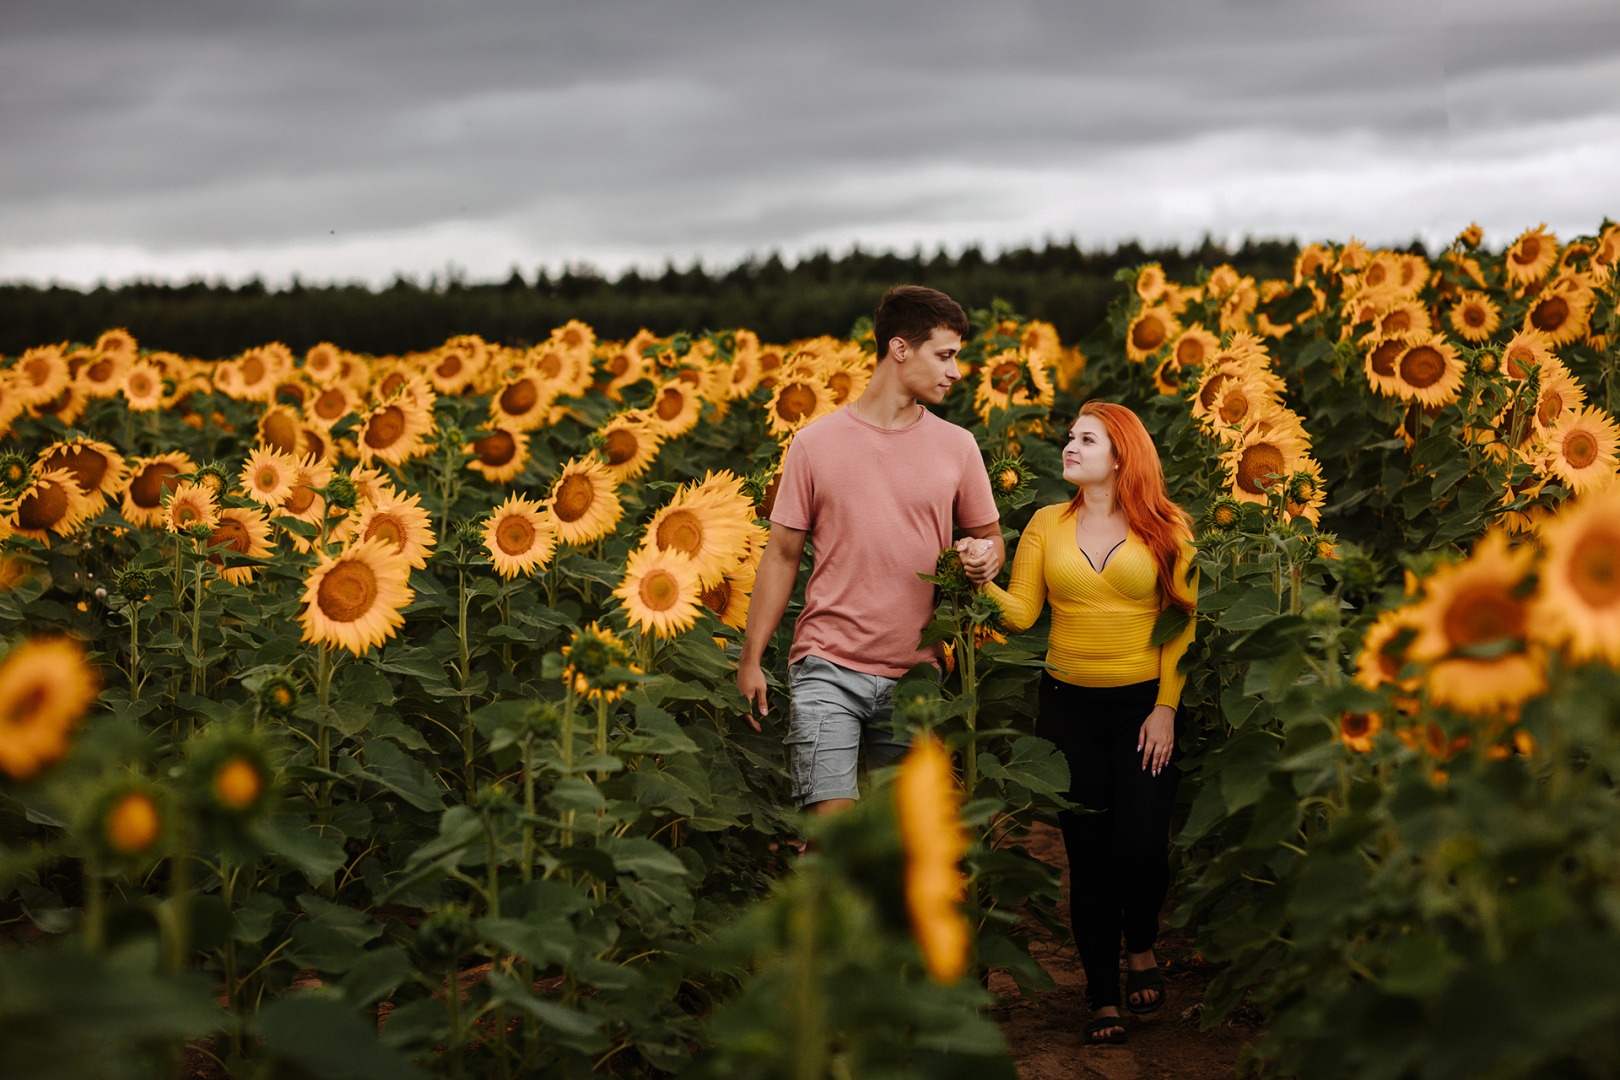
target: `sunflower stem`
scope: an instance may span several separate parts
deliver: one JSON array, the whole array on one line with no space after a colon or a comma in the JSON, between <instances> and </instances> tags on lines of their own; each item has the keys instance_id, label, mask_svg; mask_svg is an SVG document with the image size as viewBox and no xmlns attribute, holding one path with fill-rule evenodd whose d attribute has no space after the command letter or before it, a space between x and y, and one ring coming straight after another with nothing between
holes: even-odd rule
<instances>
[{"instance_id":1,"label":"sunflower stem","mask_svg":"<svg viewBox=\"0 0 1620 1080\"><path fill-rule=\"evenodd\" d=\"M817 941L822 900L819 875L811 874L807 880L802 902L790 910L790 930L794 960L794 981L795 985L792 1033L795 1080L824 1080L827 1073L827 1044L823 999L820 986Z\"/></svg>"},{"instance_id":2,"label":"sunflower stem","mask_svg":"<svg viewBox=\"0 0 1620 1080\"><path fill-rule=\"evenodd\" d=\"M532 732L523 741L523 800L525 818L521 829L522 843L522 860L520 866L520 879L526 886L532 879L535 850L534 827L535 803L533 757L534 736Z\"/></svg>"},{"instance_id":3,"label":"sunflower stem","mask_svg":"<svg viewBox=\"0 0 1620 1080\"><path fill-rule=\"evenodd\" d=\"M959 669L962 677L962 692L969 704L964 715L969 738L964 750L963 772L965 797L971 800L977 785L977 758L976 735L977 704L976 689L976 658L973 645L973 634L970 629L965 636L958 633L957 640L958 653L961 658Z\"/></svg>"},{"instance_id":4,"label":"sunflower stem","mask_svg":"<svg viewBox=\"0 0 1620 1080\"><path fill-rule=\"evenodd\" d=\"M82 863L83 885L85 895L84 906L83 938L86 950L92 952L99 951L104 942L105 918L105 883L99 859L92 849Z\"/></svg>"},{"instance_id":5,"label":"sunflower stem","mask_svg":"<svg viewBox=\"0 0 1620 1080\"><path fill-rule=\"evenodd\" d=\"M332 667L329 644L323 641L318 648L317 679L317 700L319 707L317 725L317 743L318 767L325 772L331 771L331 748L330 727L326 715L329 704ZM332 779L328 778L321 780L317 802L319 806L330 807L333 787ZM325 820L323 815L321 827L324 832Z\"/></svg>"},{"instance_id":6,"label":"sunflower stem","mask_svg":"<svg viewBox=\"0 0 1620 1080\"><path fill-rule=\"evenodd\" d=\"M596 701L597 721L596 751L599 757L605 757L608 752L609 712L609 702L606 694L599 694ZM608 773L605 768L599 768L596 773L597 782L602 783L607 779Z\"/></svg>"},{"instance_id":7,"label":"sunflower stem","mask_svg":"<svg viewBox=\"0 0 1620 1080\"><path fill-rule=\"evenodd\" d=\"M464 791L470 799L474 783L474 768L475 734L472 723L470 701L465 694L470 678L470 653L468 641L468 617L470 598L467 587L465 568L458 569L458 627L457 632L459 652L458 670L459 680L458 688L462 691L461 705L462 715L462 745L464 764Z\"/></svg>"}]
</instances>

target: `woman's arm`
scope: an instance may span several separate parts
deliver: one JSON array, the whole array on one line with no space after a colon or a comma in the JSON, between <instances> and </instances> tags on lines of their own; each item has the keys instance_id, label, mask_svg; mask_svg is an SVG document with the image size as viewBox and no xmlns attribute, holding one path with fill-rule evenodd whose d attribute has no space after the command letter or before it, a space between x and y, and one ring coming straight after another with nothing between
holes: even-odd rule
<instances>
[{"instance_id":1,"label":"woman's arm","mask_svg":"<svg viewBox=\"0 0 1620 1080\"><path fill-rule=\"evenodd\" d=\"M984 586L984 591L998 601L1002 608L1005 626L1014 632L1025 630L1038 619L1046 597L1046 584L1044 578L1045 556L1045 532L1042 515L1038 512L1021 536L1011 566L1009 584L1005 590L991 583Z\"/></svg>"},{"instance_id":2,"label":"woman's arm","mask_svg":"<svg viewBox=\"0 0 1620 1080\"><path fill-rule=\"evenodd\" d=\"M1183 597L1190 600L1195 606L1184 629L1175 637L1161 646L1158 704L1166 706L1173 712L1179 707L1180 696L1186 680L1186 675L1178 670L1180 661L1190 647L1195 634L1196 606L1199 589L1199 574L1193 561L1194 547L1190 542L1184 542L1174 570L1174 580Z\"/></svg>"}]
</instances>

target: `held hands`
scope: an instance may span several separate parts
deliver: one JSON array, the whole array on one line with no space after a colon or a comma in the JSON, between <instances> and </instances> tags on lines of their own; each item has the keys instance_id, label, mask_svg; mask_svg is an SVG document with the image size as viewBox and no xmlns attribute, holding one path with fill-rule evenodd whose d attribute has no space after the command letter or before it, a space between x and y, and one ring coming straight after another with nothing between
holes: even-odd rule
<instances>
[{"instance_id":1,"label":"held hands","mask_svg":"<svg viewBox=\"0 0 1620 1080\"><path fill-rule=\"evenodd\" d=\"M1137 750L1143 753L1142 766L1144 771L1150 769L1155 777L1168 763L1175 744L1174 720L1175 712L1168 706L1160 704L1155 706L1141 726Z\"/></svg>"},{"instance_id":2,"label":"held hands","mask_svg":"<svg viewBox=\"0 0 1620 1080\"><path fill-rule=\"evenodd\" d=\"M963 568L969 580L976 586L982 586L989 583L993 580L1000 568L995 557L995 546L991 540L971 537L964 537L956 541L955 547L959 554Z\"/></svg>"}]
</instances>

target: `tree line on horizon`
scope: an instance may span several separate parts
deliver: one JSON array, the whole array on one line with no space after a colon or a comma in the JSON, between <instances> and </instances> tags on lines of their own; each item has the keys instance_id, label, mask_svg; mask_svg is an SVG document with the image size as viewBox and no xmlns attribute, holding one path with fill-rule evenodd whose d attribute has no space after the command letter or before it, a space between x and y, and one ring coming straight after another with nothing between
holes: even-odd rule
<instances>
[{"instance_id":1,"label":"tree line on horizon","mask_svg":"<svg viewBox=\"0 0 1620 1080\"><path fill-rule=\"evenodd\" d=\"M955 255L852 252L836 257L823 250L789 265L776 253L710 272L699 262L684 270L671 263L657 276L630 269L612 279L585 265L527 277L516 267L504 282L468 283L453 275L424 284L401 275L382 289L359 284L293 284L273 291L257 279L235 286L225 283L140 281L86 291L57 285L0 284L0 354L14 356L41 343L90 343L107 328L124 327L145 347L205 358L223 357L276 340L299 352L325 340L370 355L398 354L430 347L454 335L471 333L514 347L539 341L571 318L583 319L604 339L625 340L644 328L660 335L748 326L766 341L785 342L829 333L842 334L873 309L883 289L896 283L919 283L942 289L971 310L1002 300L1023 316L1051 321L1065 342L1083 342L1101 328L1109 305L1126 287L1115 280L1116 271L1157 261L1173 279L1194 281L1199 271L1226 263L1257 277L1291 277L1296 241L1248 239L1231 249L1207 237L1197 249L1147 248L1130 241L1108 250L1084 251L1073 241L986 255L976 246Z\"/></svg>"}]
</instances>

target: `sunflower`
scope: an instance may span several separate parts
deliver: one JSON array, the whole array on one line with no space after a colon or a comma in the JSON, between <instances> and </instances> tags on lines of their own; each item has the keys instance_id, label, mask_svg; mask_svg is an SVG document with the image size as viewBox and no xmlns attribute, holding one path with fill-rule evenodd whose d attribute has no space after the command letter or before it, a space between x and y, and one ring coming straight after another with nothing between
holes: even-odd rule
<instances>
[{"instance_id":1,"label":"sunflower","mask_svg":"<svg viewBox=\"0 0 1620 1080\"><path fill-rule=\"evenodd\" d=\"M88 664L83 647L66 637L38 637L15 644L0 662L0 770L18 780L27 780L65 755L69 748L72 729L99 694L99 679L95 668Z\"/></svg>"},{"instance_id":2,"label":"sunflower","mask_svg":"<svg viewBox=\"0 0 1620 1080\"><path fill-rule=\"evenodd\" d=\"M1226 468L1231 494L1241 501L1266 505L1269 501L1267 490L1274 482L1270 474L1275 474L1285 482L1299 467L1306 450L1303 440L1286 426L1267 431L1255 429L1244 433L1226 455Z\"/></svg>"},{"instance_id":3,"label":"sunflower","mask_svg":"<svg viewBox=\"0 0 1620 1080\"><path fill-rule=\"evenodd\" d=\"M20 401L26 406L34 406L46 403L60 396L69 386L72 379L62 346L52 345L32 348L23 353L14 367L14 387Z\"/></svg>"},{"instance_id":4,"label":"sunflower","mask_svg":"<svg viewBox=\"0 0 1620 1080\"><path fill-rule=\"evenodd\" d=\"M1531 601L1525 584L1536 552L1530 544L1511 551L1504 533L1492 531L1477 545L1468 559L1430 574L1424 581L1426 595L1412 614L1419 630L1411 646L1412 659L1430 664L1426 677L1430 701L1465 713L1512 712L1527 699L1546 690L1545 661L1538 644L1527 642ZM1483 659L1465 652L1500 642L1511 642L1508 650Z\"/></svg>"},{"instance_id":5,"label":"sunflower","mask_svg":"<svg viewBox=\"0 0 1620 1080\"><path fill-rule=\"evenodd\" d=\"M302 598L304 608L299 620L304 628L301 640L346 649L357 656L389 639L405 620L401 610L415 598L409 583L410 564L388 540L380 537L352 545L333 557L323 556L308 578Z\"/></svg>"},{"instance_id":6,"label":"sunflower","mask_svg":"<svg viewBox=\"0 0 1620 1080\"><path fill-rule=\"evenodd\" d=\"M930 733L919 735L897 768L893 789L898 827L905 856L905 898L912 929L931 978L944 985L956 982L966 970L972 931L959 907L968 886L960 864L969 843L959 815L960 793L953 773L951 753Z\"/></svg>"},{"instance_id":7,"label":"sunflower","mask_svg":"<svg viewBox=\"0 0 1620 1080\"><path fill-rule=\"evenodd\" d=\"M1192 395L1190 411L1194 419L1205 420L1210 417L1224 386L1238 377L1233 369L1236 364L1214 361L1204 370Z\"/></svg>"},{"instance_id":8,"label":"sunflower","mask_svg":"<svg viewBox=\"0 0 1620 1080\"><path fill-rule=\"evenodd\" d=\"M678 378L666 380L659 387L648 410L653 419L661 426L666 435L671 437L683 434L697 425L703 403L701 397L692 385Z\"/></svg>"},{"instance_id":9,"label":"sunflower","mask_svg":"<svg viewBox=\"0 0 1620 1080\"><path fill-rule=\"evenodd\" d=\"M463 452L471 455L465 467L478 473L488 482L505 484L524 472L530 460L528 436L524 432L502 425L496 425L464 446Z\"/></svg>"},{"instance_id":10,"label":"sunflower","mask_svg":"<svg viewBox=\"0 0 1620 1080\"><path fill-rule=\"evenodd\" d=\"M244 493L251 499L265 506L279 506L290 494L297 475L298 463L292 456L266 446L256 446L250 453L240 473L239 483Z\"/></svg>"},{"instance_id":11,"label":"sunflower","mask_svg":"<svg viewBox=\"0 0 1620 1080\"><path fill-rule=\"evenodd\" d=\"M494 508L486 522L484 530L484 544L498 573L508 579L520 574L531 575L550 561L555 550L556 532L554 521L546 509L538 502L514 494Z\"/></svg>"},{"instance_id":12,"label":"sunflower","mask_svg":"<svg viewBox=\"0 0 1620 1080\"><path fill-rule=\"evenodd\" d=\"M1154 305L1163 297L1167 283L1164 271L1159 263L1146 263L1139 268L1134 282L1134 290L1145 305Z\"/></svg>"},{"instance_id":13,"label":"sunflower","mask_svg":"<svg viewBox=\"0 0 1620 1080\"><path fill-rule=\"evenodd\" d=\"M772 435L779 441L784 441L807 424L832 411L832 394L822 380L813 375L789 376L784 374L776 383L771 397L766 406L767 425Z\"/></svg>"},{"instance_id":14,"label":"sunflower","mask_svg":"<svg viewBox=\"0 0 1620 1080\"><path fill-rule=\"evenodd\" d=\"M833 407L837 408L861 396L870 380L872 370L863 360L846 359L836 364L827 371L824 380L832 397Z\"/></svg>"},{"instance_id":15,"label":"sunflower","mask_svg":"<svg viewBox=\"0 0 1620 1080\"><path fill-rule=\"evenodd\" d=\"M89 501L80 487L73 473L64 468L38 473L32 483L19 494L6 525L16 534L47 542L52 533L62 536L72 535L91 513Z\"/></svg>"},{"instance_id":16,"label":"sunflower","mask_svg":"<svg viewBox=\"0 0 1620 1080\"><path fill-rule=\"evenodd\" d=\"M1376 318L1374 332L1384 336L1424 337L1431 335L1432 329L1430 313L1425 305L1415 300L1403 300L1390 306Z\"/></svg>"},{"instance_id":17,"label":"sunflower","mask_svg":"<svg viewBox=\"0 0 1620 1080\"><path fill-rule=\"evenodd\" d=\"M460 395L471 386L488 359L488 348L482 340L474 335L463 335L449 340L430 355L427 362L427 376L437 394Z\"/></svg>"},{"instance_id":18,"label":"sunflower","mask_svg":"<svg viewBox=\"0 0 1620 1080\"><path fill-rule=\"evenodd\" d=\"M745 560L729 571L714 584L701 590L700 599L704 606L710 609L721 622L740 631L745 630L748 610L757 571L757 557Z\"/></svg>"},{"instance_id":19,"label":"sunflower","mask_svg":"<svg viewBox=\"0 0 1620 1080\"><path fill-rule=\"evenodd\" d=\"M1155 388L1161 395L1177 396L1181 391L1182 367L1173 354L1164 357L1155 368L1152 377Z\"/></svg>"},{"instance_id":20,"label":"sunflower","mask_svg":"<svg viewBox=\"0 0 1620 1080\"><path fill-rule=\"evenodd\" d=\"M163 370L148 361L141 361L130 366L123 380L122 389L128 408L132 411L152 411L161 407L164 396Z\"/></svg>"},{"instance_id":21,"label":"sunflower","mask_svg":"<svg viewBox=\"0 0 1620 1080\"><path fill-rule=\"evenodd\" d=\"M1429 336L1410 341L1394 363L1395 394L1404 400L1415 400L1426 406L1439 406L1456 401L1461 390L1464 367L1452 346L1442 338Z\"/></svg>"},{"instance_id":22,"label":"sunflower","mask_svg":"<svg viewBox=\"0 0 1620 1080\"><path fill-rule=\"evenodd\" d=\"M380 404L367 413L355 435L360 463L370 465L374 459L396 466L425 453L429 446L426 440L435 431L432 413L403 395Z\"/></svg>"},{"instance_id":23,"label":"sunflower","mask_svg":"<svg viewBox=\"0 0 1620 1080\"><path fill-rule=\"evenodd\" d=\"M601 374L606 376L606 381L601 384L602 391L615 401L621 401L623 389L649 377L651 370L650 366L641 354L641 346L636 338L620 347L607 349L600 361ZM739 391L734 387L733 396L745 396L753 388L749 386ZM736 381L738 359L733 360L733 376ZM757 376L757 365L753 371Z\"/></svg>"},{"instance_id":24,"label":"sunflower","mask_svg":"<svg viewBox=\"0 0 1620 1080\"><path fill-rule=\"evenodd\" d=\"M1376 736L1382 728L1382 717L1376 712L1363 712L1345 711L1340 716L1336 738L1352 751L1359 753L1366 753L1372 750Z\"/></svg>"},{"instance_id":25,"label":"sunflower","mask_svg":"<svg viewBox=\"0 0 1620 1080\"><path fill-rule=\"evenodd\" d=\"M1141 364L1181 333L1181 328L1172 314L1163 306L1145 306L1131 322L1126 334L1126 354L1132 360Z\"/></svg>"},{"instance_id":26,"label":"sunflower","mask_svg":"<svg viewBox=\"0 0 1620 1080\"><path fill-rule=\"evenodd\" d=\"M1542 368L1534 418L1538 430L1545 434L1567 414L1586 405L1586 391L1561 362L1552 360Z\"/></svg>"},{"instance_id":27,"label":"sunflower","mask_svg":"<svg viewBox=\"0 0 1620 1080\"><path fill-rule=\"evenodd\" d=\"M1545 223L1520 235L1505 253L1504 265L1509 281L1521 287L1530 285L1540 280L1556 262L1559 246L1555 235L1547 232Z\"/></svg>"},{"instance_id":28,"label":"sunflower","mask_svg":"<svg viewBox=\"0 0 1620 1080\"><path fill-rule=\"evenodd\" d=\"M1395 372L1396 363L1409 346L1403 337L1375 338L1363 343L1369 346L1364 359L1364 372L1371 388L1382 396L1391 397L1396 396L1399 380Z\"/></svg>"},{"instance_id":29,"label":"sunflower","mask_svg":"<svg viewBox=\"0 0 1620 1080\"><path fill-rule=\"evenodd\" d=\"M245 585L252 581L255 571L253 566L224 567L222 555L229 553L255 559L265 559L274 553L270 542L271 526L264 510L258 507L223 507L218 512L218 520L207 542L209 550L220 548L224 549L209 556L211 562L218 567L221 577L235 585Z\"/></svg>"},{"instance_id":30,"label":"sunflower","mask_svg":"<svg viewBox=\"0 0 1620 1080\"><path fill-rule=\"evenodd\" d=\"M362 404L358 393L346 383L333 381L311 397L303 409L304 418L311 424L323 430L329 430L346 417L360 409Z\"/></svg>"},{"instance_id":31,"label":"sunflower","mask_svg":"<svg viewBox=\"0 0 1620 1080\"><path fill-rule=\"evenodd\" d=\"M491 398L490 409L492 422L508 430L525 432L534 430L545 422L559 389L556 383L542 380L538 374L530 370L523 370L501 384Z\"/></svg>"},{"instance_id":32,"label":"sunflower","mask_svg":"<svg viewBox=\"0 0 1620 1080\"><path fill-rule=\"evenodd\" d=\"M1210 412L1204 419L1208 427L1219 437L1228 441L1235 437L1237 431L1252 423L1258 418L1280 409L1280 404L1270 392L1256 381L1241 377L1223 383Z\"/></svg>"},{"instance_id":33,"label":"sunflower","mask_svg":"<svg viewBox=\"0 0 1620 1080\"><path fill-rule=\"evenodd\" d=\"M292 369L294 361L291 352L279 342L246 350L235 360L219 364L215 372L214 385L220 391L237 400L269 402L273 400L276 387Z\"/></svg>"},{"instance_id":34,"label":"sunflower","mask_svg":"<svg viewBox=\"0 0 1620 1080\"><path fill-rule=\"evenodd\" d=\"M326 500L315 490L325 487L332 478L330 467L306 459L297 465L289 493L280 505L279 512L271 516L286 516L315 525L319 529L325 529L330 513ZM304 552L311 549L312 543L296 532L289 531L289 536L297 550Z\"/></svg>"},{"instance_id":35,"label":"sunflower","mask_svg":"<svg viewBox=\"0 0 1620 1080\"><path fill-rule=\"evenodd\" d=\"M1178 335L1172 342L1170 355L1181 368L1192 367L1203 368L1220 349L1219 339L1200 324L1193 324Z\"/></svg>"},{"instance_id":36,"label":"sunflower","mask_svg":"<svg viewBox=\"0 0 1620 1080\"><path fill-rule=\"evenodd\" d=\"M1288 494L1283 511L1291 518L1303 518L1315 526L1320 526L1320 511L1325 502L1325 494L1320 464L1307 455L1301 455L1296 464L1295 470L1288 480Z\"/></svg>"},{"instance_id":37,"label":"sunflower","mask_svg":"<svg viewBox=\"0 0 1620 1080\"><path fill-rule=\"evenodd\" d=\"M595 458L575 458L566 463L550 490L548 505L555 522L557 534L564 542L577 545L588 543L611 532L618 522L623 512L613 475Z\"/></svg>"},{"instance_id":38,"label":"sunflower","mask_svg":"<svg viewBox=\"0 0 1620 1080\"><path fill-rule=\"evenodd\" d=\"M112 397L120 391L126 374L137 357L132 347L129 351L119 350L105 351L98 348L90 353L87 360L77 373L77 380L86 396L96 398Z\"/></svg>"},{"instance_id":39,"label":"sunflower","mask_svg":"<svg viewBox=\"0 0 1620 1080\"><path fill-rule=\"evenodd\" d=\"M1568 344L1583 338L1589 331L1593 294L1589 289L1581 288L1575 291L1544 291L1526 313L1523 324L1524 329L1534 329L1543 333L1551 346L1556 347Z\"/></svg>"},{"instance_id":40,"label":"sunflower","mask_svg":"<svg viewBox=\"0 0 1620 1080\"><path fill-rule=\"evenodd\" d=\"M121 511L125 520L135 527L156 527L165 521L164 497L179 485L178 476L192 472L195 467L188 455L179 451L173 451L154 457L129 459L128 482L123 490Z\"/></svg>"},{"instance_id":41,"label":"sunflower","mask_svg":"<svg viewBox=\"0 0 1620 1080\"><path fill-rule=\"evenodd\" d=\"M569 643L559 650L566 662L563 671L563 680L575 693L586 700L611 702L619 699L630 685L624 676L640 674L640 668L630 660L630 650L613 632L594 621L572 635Z\"/></svg>"},{"instance_id":42,"label":"sunflower","mask_svg":"<svg viewBox=\"0 0 1620 1080\"><path fill-rule=\"evenodd\" d=\"M1546 556L1540 571L1540 594L1535 603L1532 625L1546 630L1550 641L1564 645L1577 660L1597 660L1620 668L1620 488L1585 496L1550 519L1543 527Z\"/></svg>"},{"instance_id":43,"label":"sunflower","mask_svg":"<svg viewBox=\"0 0 1620 1080\"><path fill-rule=\"evenodd\" d=\"M305 451L302 419L297 410L285 404L271 404L260 416L257 432L258 442L295 458L301 458Z\"/></svg>"},{"instance_id":44,"label":"sunflower","mask_svg":"<svg viewBox=\"0 0 1620 1080\"><path fill-rule=\"evenodd\" d=\"M1516 333L1502 349L1502 366L1504 375L1512 382L1522 381L1533 371L1538 371L1555 361L1551 345L1544 334L1538 330L1528 329Z\"/></svg>"},{"instance_id":45,"label":"sunflower","mask_svg":"<svg viewBox=\"0 0 1620 1080\"><path fill-rule=\"evenodd\" d=\"M1579 494L1606 487L1616 478L1617 449L1620 445L1620 427L1598 406L1567 410L1544 435L1546 471L1562 480L1570 489Z\"/></svg>"},{"instance_id":46,"label":"sunflower","mask_svg":"<svg viewBox=\"0 0 1620 1080\"><path fill-rule=\"evenodd\" d=\"M89 514L98 513L106 504L109 497L123 490L129 475L125 459L111 445L82 436L63 442L57 442L41 451L37 468L42 472L63 468L72 473L90 504Z\"/></svg>"},{"instance_id":47,"label":"sunflower","mask_svg":"<svg viewBox=\"0 0 1620 1080\"><path fill-rule=\"evenodd\" d=\"M660 429L651 423L644 412L637 410L618 414L599 428L596 434L600 441L597 451L599 457L617 482L622 483L643 475L656 458L664 437Z\"/></svg>"},{"instance_id":48,"label":"sunflower","mask_svg":"<svg viewBox=\"0 0 1620 1080\"><path fill-rule=\"evenodd\" d=\"M381 471L363 466L356 466L347 473L347 477L356 487L358 503L377 503L386 499L397 498L398 494Z\"/></svg>"},{"instance_id":49,"label":"sunflower","mask_svg":"<svg viewBox=\"0 0 1620 1080\"><path fill-rule=\"evenodd\" d=\"M1465 340L1473 344L1478 344L1488 340L1500 324L1500 309L1483 291L1468 290L1461 293L1457 301L1448 314L1448 321L1455 332Z\"/></svg>"},{"instance_id":50,"label":"sunflower","mask_svg":"<svg viewBox=\"0 0 1620 1080\"><path fill-rule=\"evenodd\" d=\"M347 531L362 542L380 538L390 541L398 554L404 556L411 567L421 569L426 568L428 556L437 543L430 515L420 504L420 495L412 494L383 499L368 503L358 511Z\"/></svg>"},{"instance_id":51,"label":"sunflower","mask_svg":"<svg viewBox=\"0 0 1620 1080\"><path fill-rule=\"evenodd\" d=\"M662 551L648 544L630 555L623 579L613 593L622 601L627 620L643 633L652 633L662 638L675 636L694 626L702 604L702 589L696 567L683 552L676 550Z\"/></svg>"},{"instance_id":52,"label":"sunflower","mask_svg":"<svg viewBox=\"0 0 1620 1080\"><path fill-rule=\"evenodd\" d=\"M592 370L588 355L567 350L550 341L534 347L525 355L523 363L556 389L553 396L576 397L581 395L591 386Z\"/></svg>"},{"instance_id":53,"label":"sunflower","mask_svg":"<svg viewBox=\"0 0 1620 1080\"><path fill-rule=\"evenodd\" d=\"M1218 324L1223 334L1249 330L1249 316L1253 314L1259 303L1258 289L1252 277L1244 276L1231 294L1221 303L1218 315Z\"/></svg>"},{"instance_id":54,"label":"sunflower","mask_svg":"<svg viewBox=\"0 0 1620 1080\"><path fill-rule=\"evenodd\" d=\"M339 381L339 376L343 366L344 350L329 342L321 342L306 350L302 371L305 377L320 387L329 386Z\"/></svg>"},{"instance_id":55,"label":"sunflower","mask_svg":"<svg viewBox=\"0 0 1620 1080\"><path fill-rule=\"evenodd\" d=\"M305 450L304 459L329 464L333 463L337 455L337 443L332 439L330 430L307 425L301 428Z\"/></svg>"},{"instance_id":56,"label":"sunflower","mask_svg":"<svg viewBox=\"0 0 1620 1080\"><path fill-rule=\"evenodd\" d=\"M670 503L653 514L647 525L644 544L662 551L677 551L688 556L703 588L712 587L746 552L746 527L751 521L751 508L695 494L690 487L682 489Z\"/></svg>"},{"instance_id":57,"label":"sunflower","mask_svg":"<svg viewBox=\"0 0 1620 1080\"><path fill-rule=\"evenodd\" d=\"M1478 247L1483 239L1483 231L1477 223L1471 222L1463 231L1459 233L1454 242L1457 245L1471 250Z\"/></svg>"},{"instance_id":58,"label":"sunflower","mask_svg":"<svg viewBox=\"0 0 1620 1080\"><path fill-rule=\"evenodd\" d=\"M215 527L218 522L218 509L213 491L202 483L187 481L179 484L165 499L165 526L170 533L184 534L194 527Z\"/></svg>"}]
</instances>

